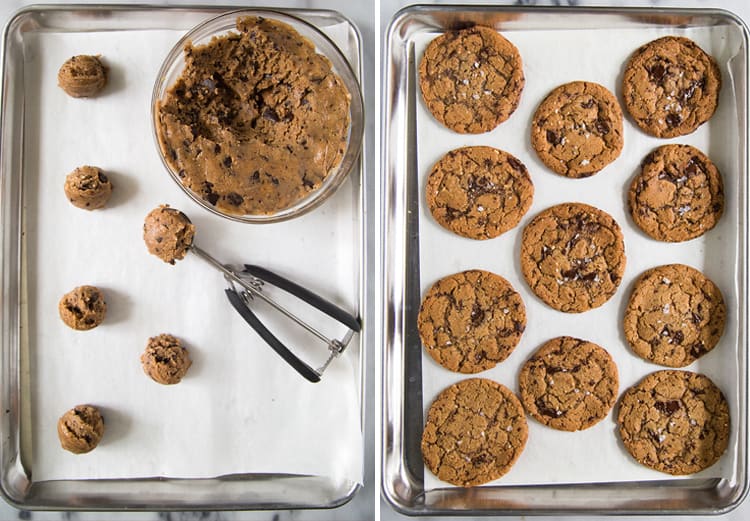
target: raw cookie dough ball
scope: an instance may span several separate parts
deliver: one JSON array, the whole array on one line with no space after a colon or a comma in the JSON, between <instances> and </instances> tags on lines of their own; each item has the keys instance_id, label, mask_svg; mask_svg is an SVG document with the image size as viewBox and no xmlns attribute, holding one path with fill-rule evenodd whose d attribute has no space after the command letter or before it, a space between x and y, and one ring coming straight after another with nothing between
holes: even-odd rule
<instances>
[{"instance_id":1,"label":"raw cookie dough ball","mask_svg":"<svg viewBox=\"0 0 750 521\"><path fill-rule=\"evenodd\" d=\"M171 208L167 205L161 205L150 212L146 217L144 223L144 240L149 252L167 263L174 264L176 260L180 260L184 258L193 241L195 228L187 216L178 210Z\"/></svg>"},{"instance_id":2,"label":"raw cookie dough ball","mask_svg":"<svg viewBox=\"0 0 750 521\"><path fill-rule=\"evenodd\" d=\"M95 448L99 443L104 433L104 422L102 416L96 407L89 405L78 405L64 414L58 421L57 427L58 435L62 448L75 454L81 454L89 452Z\"/></svg>"},{"instance_id":3,"label":"raw cookie dough ball","mask_svg":"<svg viewBox=\"0 0 750 521\"><path fill-rule=\"evenodd\" d=\"M105 317L107 307L102 292L96 287L87 285L77 287L63 296L59 302L58 308L60 317L66 325L73 329L82 331L92 329L101 324Z\"/></svg>"},{"instance_id":4,"label":"raw cookie dough ball","mask_svg":"<svg viewBox=\"0 0 750 521\"><path fill-rule=\"evenodd\" d=\"M187 350L183 348L178 338L168 334L161 334L155 337L150 338L144 352L141 356L141 360L144 372L157 383L168 385L179 383L186 373L192 363Z\"/></svg>"},{"instance_id":5,"label":"raw cookie dough ball","mask_svg":"<svg viewBox=\"0 0 750 521\"><path fill-rule=\"evenodd\" d=\"M64 186L64 190L67 198L73 205L81 209L92 210L103 208L106 204L111 196L113 187L111 182L107 176L98 168L93 166L82 166L77 168L67 175Z\"/></svg>"},{"instance_id":6,"label":"raw cookie dough ball","mask_svg":"<svg viewBox=\"0 0 750 521\"><path fill-rule=\"evenodd\" d=\"M94 96L104 88L107 82L107 70L97 56L79 55L71 58L62 65L58 72L58 85L69 95L76 98Z\"/></svg>"}]
</instances>

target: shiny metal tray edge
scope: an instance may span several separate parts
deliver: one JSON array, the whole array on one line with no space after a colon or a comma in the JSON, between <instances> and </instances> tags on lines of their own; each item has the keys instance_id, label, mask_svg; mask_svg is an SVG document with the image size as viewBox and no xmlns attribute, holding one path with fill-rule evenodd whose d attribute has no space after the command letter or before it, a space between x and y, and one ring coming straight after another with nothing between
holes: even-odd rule
<instances>
[{"instance_id":1,"label":"shiny metal tray edge","mask_svg":"<svg viewBox=\"0 0 750 521\"><path fill-rule=\"evenodd\" d=\"M336 482L322 476L282 474L236 474L203 479L170 478L34 481L24 459L30 442L22 426L31 417L28 393L28 356L24 349L26 301L26 274L24 268L24 214L22 189L24 116L23 52L15 47L23 44L23 34L29 31L52 28L59 30L189 29L208 17L239 8L234 6L123 4L80 5L35 5L18 10L5 24L0 45L0 57L2 86L0 102L0 270L2 277L0 352L0 493L5 501L18 509L96 511L125 510L146 510L150 511L316 509L336 508L348 503L361 488L359 483L350 481ZM365 323L371 322L373 296L366 269L367 259L374 257L365 216L370 214L373 197L364 180L364 144L355 169L358 209L358 241L353 247L357 253L358 265L357 283L359 313ZM347 23L352 49L346 55L362 83L362 38L358 28L350 19L334 10L268 7L268 9L292 14L314 24L325 22ZM360 426L365 430L366 351L372 347L371 328L364 327L358 342Z\"/></svg>"},{"instance_id":2,"label":"shiny metal tray edge","mask_svg":"<svg viewBox=\"0 0 750 521\"><path fill-rule=\"evenodd\" d=\"M742 20L731 12L719 9L489 6L461 5L415 5L404 8L394 15L386 32L383 49L381 182L379 186L378 201L381 212L378 232L382 280L377 299L383 325L379 342L382 347L382 423L381 494L399 512L410 516L442 515L659 514L723 514L736 508L748 495L748 355L748 222L739 223L738 253L744 257L738 260L737 282L741 293L739 316L739 387L745 391L739 397L738 471L736 484L720 478L564 485L497 486L424 490L424 469L419 446L423 419L423 402L421 382L421 345L416 328L416 316L420 302L418 240L418 198L408 196L419 191L415 175L408 175L416 170L416 60L409 39L414 27L455 28L478 20L486 13L504 13L534 16L542 13L566 20L570 29L573 18L585 17L588 22L604 17L611 19L632 19L667 26L676 24L669 17L688 15L703 22L712 21L733 26L741 32L744 45L743 72L738 80L747 93L750 32ZM748 116L747 97L737 96L740 137L739 160L740 217L748 219Z\"/></svg>"}]
</instances>

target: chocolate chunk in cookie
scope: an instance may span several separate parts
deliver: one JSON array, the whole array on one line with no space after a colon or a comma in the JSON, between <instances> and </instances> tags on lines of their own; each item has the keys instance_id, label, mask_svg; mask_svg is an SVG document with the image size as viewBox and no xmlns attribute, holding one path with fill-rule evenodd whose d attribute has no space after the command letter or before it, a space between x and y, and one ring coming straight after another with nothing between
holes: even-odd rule
<instances>
[{"instance_id":1,"label":"chocolate chunk in cookie","mask_svg":"<svg viewBox=\"0 0 750 521\"><path fill-rule=\"evenodd\" d=\"M522 299L507 280L495 274L480 270L470 270L448 276L436 282L424 296L418 316L418 330L425 348L434 360L449 370L464 373L476 373L493 367L507 358L518 344L526 326L526 312Z\"/></svg>"},{"instance_id":2,"label":"chocolate chunk in cookie","mask_svg":"<svg viewBox=\"0 0 750 521\"><path fill-rule=\"evenodd\" d=\"M623 148L623 121L622 112L614 95L603 86L590 82L577 81L562 85L553 90L541 103L534 114L531 129L531 142L539 157L550 169L561 175L573 178L588 177L598 172L617 158Z\"/></svg>"},{"instance_id":3,"label":"chocolate chunk in cookie","mask_svg":"<svg viewBox=\"0 0 750 521\"><path fill-rule=\"evenodd\" d=\"M623 95L626 108L639 127L650 135L662 138L675 137L691 133L710 118L716 110L721 84L721 74L716 62L693 41L685 37L668 36L653 41L640 47L631 57L625 69L623 80Z\"/></svg>"},{"instance_id":4,"label":"chocolate chunk in cookie","mask_svg":"<svg viewBox=\"0 0 750 521\"><path fill-rule=\"evenodd\" d=\"M494 238L517 225L530 206L533 198L534 186L524 164L509 153L488 146L474 146L453 150L441 158L434 166L428 177L426 188L426 200L433 217L444 227L459 235L474 239L487 239Z\"/></svg>"},{"instance_id":5,"label":"chocolate chunk in cookie","mask_svg":"<svg viewBox=\"0 0 750 521\"><path fill-rule=\"evenodd\" d=\"M594 425L608 414L616 400L619 382L616 364L606 350L592 342L570 337L558 337L547 342L522 366L519 378L521 400L527 412L540 422L558 430L569 431L583 430Z\"/></svg>"},{"instance_id":6,"label":"chocolate chunk in cookie","mask_svg":"<svg viewBox=\"0 0 750 521\"><path fill-rule=\"evenodd\" d=\"M724 206L723 182L720 172L705 154L690 145L671 144L662 146L653 151L643 160L640 173L632 182L628 198L630 212L636 224L651 237L660 241L679 242L699 237L714 227L723 214Z\"/></svg>"},{"instance_id":7,"label":"chocolate chunk in cookie","mask_svg":"<svg viewBox=\"0 0 750 521\"><path fill-rule=\"evenodd\" d=\"M641 464L659 471L675 475L691 474L707 468L716 463L728 446L730 423L728 403L720 390L707 376L686 371L662 370L651 374L625 392L620 400L618 416L619 432L626 450Z\"/></svg>"},{"instance_id":8,"label":"chocolate chunk in cookie","mask_svg":"<svg viewBox=\"0 0 750 521\"><path fill-rule=\"evenodd\" d=\"M506 387L489 379L471 378L457 383L444 390L435 400L429 409L422 437L421 447L425 466L440 479L458 486L468 487L482 484L499 478L507 473L522 453L528 437L528 428L523 409L517 397Z\"/></svg>"},{"instance_id":9,"label":"chocolate chunk in cookie","mask_svg":"<svg viewBox=\"0 0 750 521\"><path fill-rule=\"evenodd\" d=\"M685 367L714 348L722 335L726 320L726 306L719 288L710 280L696 269L680 264L673 264L653 268L642 274L636 282L624 316L624 329L626 338L635 353L646 360L669 367Z\"/></svg>"},{"instance_id":10,"label":"chocolate chunk in cookie","mask_svg":"<svg viewBox=\"0 0 750 521\"><path fill-rule=\"evenodd\" d=\"M96 286L84 285L75 288L71 291L65 294L58 303L58 309L61 320L69 327L76 330L83 331L93 329L102 323L106 315L107 307L102 292Z\"/></svg>"},{"instance_id":11,"label":"chocolate chunk in cookie","mask_svg":"<svg viewBox=\"0 0 750 521\"><path fill-rule=\"evenodd\" d=\"M571 313L578 313L601 306L614 295L622 279L626 262L623 237L620 227L610 215L594 207L581 203L565 203L550 208L537 215L523 230L521 250L521 268L526 281L537 296L554 309Z\"/></svg>"},{"instance_id":12,"label":"chocolate chunk in cookie","mask_svg":"<svg viewBox=\"0 0 750 521\"><path fill-rule=\"evenodd\" d=\"M436 38L428 45L419 66L419 84L425 102L429 110L438 121L456 132L476 134L490 131L509 118L518 106L525 82L520 54L515 46L492 28L475 26L470 28L447 32Z\"/></svg>"}]
</instances>

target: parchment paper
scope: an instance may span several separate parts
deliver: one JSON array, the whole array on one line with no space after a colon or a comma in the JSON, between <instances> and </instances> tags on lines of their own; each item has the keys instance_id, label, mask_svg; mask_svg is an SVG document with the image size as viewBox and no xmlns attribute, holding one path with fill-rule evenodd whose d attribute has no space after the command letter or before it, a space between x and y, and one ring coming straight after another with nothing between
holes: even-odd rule
<instances>
[{"instance_id":1,"label":"parchment paper","mask_svg":"<svg viewBox=\"0 0 750 521\"><path fill-rule=\"evenodd\" d=\"M192 253L173 267L148 254L142 239L142 223L147 212L162 202L185 211L197 227L196 243L224 263L257 263L300 283L355 313L358 308L359 225L356 172L324 206L301 218L275 225L238 224L207 213L186 196L162 167L152 135L149 98L159 65L182 31L155 30L84 33L35 33L26 40L26 147L25 176L29 288L29 345L31 365L33 480L89 478L168 477L210 477L236 473L283 473L327 476L336 483L362 480L362 440L360 423L359 344L357 335L343 356L334 361L319 384L309 384L276 355L231 308L225 296L223 277ZM162 387L143 374L139 358L148 338L167 331L183 339L194 362L182 383ZM76 456L60 449L55 422L66 410L83 402L100 407L107 427L101 445L89 454ZM103 94L93 99L72 99L56 86L58 66L74 54L101 54L110 71L110 82ZM97 165L110 175L115 189L108 208L90 213L68 204L62 188L66 174L83 163ZM68 328L58 319L57 304L63 294L82 283L102 288L109 308L105 322L94 330L79 333ZM323 343L297 333L282 335L318 366L327 356ZM326 27L326 32L345 47L344 25ZM266 321L274 330L294 328L277 316ZM339 328L329 328L329 333L341 335Z\"/></svg>"},{"instance_id":2,"label":"parchment paper","mask_svg":"<svg viewBox=\"0 0 750 521\"><path fill-rule=\"evenodd\" d=\"M503 34L517 46L523 59L526 84L520 105L512 117L490 133L472 136L454 133L440 125L428 112L419 94L417 107L419 184L423 191L430 168L445 153L460 146L489 145L508 151L526 164L535 186L534 202L519 226L495 239L479 242L454 235L437 224L420 198L420 259L423 294L438 278L467 269L480 267L507 278L523 298L527 311L527 329L513 354L495 368L475 375L462 375L445 370L423 352L423 391L425 411L443 388L471 376L491 378L518 392L517 376L521 366L541 344L554 337L568 335L590 340L607 349L619 366L620 393L654 371L667 368L645 362L632 353L622 332L621 320L635 279L648 268L667 263L684 263L700 269L721 288L729 311L726 329L716 349L685 369L705 373L721 388L728 399L732 420L739 422L737 280L738 207L741 195L738 190L740 148L738 142L736 96L728 63L742 45L739 36L723 26L685 29L650 28L609 30L598 29L510 31ZM666 34L684 35L694 40L718 61L724 78L719 107L713 118L691 135L663 141L646 135L625 115L624 148L619 158L595 176L585 179L567 179L548 170L530 146L530 121L537 106L552 89L566 82L581 80L599 82L620 98L622 70L631 53L641 45ZM584 202L609 212L623 228L627 261L624 278L615 296L599 308L580 314L567 314L551 309L531 292L521 273L518 258L522 228L537 214L552 205L570 201ZM627 192L643 157L654 148L667 143L686 143L703 150L715 163L723 175L726 199L725 212L718 226L699 239L677 244L660 243L649 238L635 226L626 209ZM510 472L491 485L518 484L575 483L678 479L639 465L623 448L616 430L616 418L611 414L588 430L572 433L557 431L528 418L529 436L525 450ZM734 478L737 445L736 424L731 430L728 450L718 463L694 476ZM414 38L417 61L434 35L422 33ZM425 468L425 490L448 486Z\"/></svg>"}]
</instances>

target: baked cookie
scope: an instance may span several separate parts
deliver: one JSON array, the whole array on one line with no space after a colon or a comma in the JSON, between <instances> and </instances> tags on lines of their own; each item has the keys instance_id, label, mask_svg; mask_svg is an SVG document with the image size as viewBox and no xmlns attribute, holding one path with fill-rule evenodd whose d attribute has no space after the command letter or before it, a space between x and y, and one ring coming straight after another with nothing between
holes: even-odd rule
<instances>
[{"instance_id":1,"label":"baked cookie","mask_svg":"<svg viewBox=\"0 0 750 521\"><path fill-rule=\"evenodd\" d=\"M96 407L89 405L78 405L59 418L57 425L58 438L63 449L76 454L90 453L99 443L104 433L104 422L101 414Z\"/></svg>"},{"instance_id":2,"label":"baked cookie","mask_svg":"<svg viewBox=\"0 0 750 521\"><path fill-rule=\"evenodd\" d=\"M433 216L442 226L459 235L474 239L487 239L494 238L517 225L530 206L533 198L534 187L525 165L509 153L487 146L463 147L449 152L436 163L429 174L426 187L427 204Z\"/></svg>"},{"instance_id":3,"label":"baked cookie","mask_svg":"<svg viewBox=\"0 0 750 521\"><path fill-rule=\"evenodd\" d=\"M617 366L607 351L593 342L565 336L552 339L539 348L522 367L519 376L519 384L521 400L527 412L538 421L550 427L565 431L575 431L589 428L601 420L609 413L617 398L619 382Z\"/></svg>"},{"instance_id":4,"label":"baked cookie","mask_svg":"<svg viewBox=\"0 0 750 521\"><path fill-rule=\"evenodd\" d=\"M147 345L140 358L144 372L155 382L165 385L178 384L185 375L192 363L188 352L181 344L180 339L168 334L161 334L157 336L149 338Z\"/></svg>"},{"instance_id":5,"label":"baked cookie","mask_svg":"<svg viewBox=\"0 0 750 521\"><path fill-rule=\"evenodd\" d=\"M699 237L714 227L723 214L724 206L724 197L722 177L715 165L699 150L689 145L670 144L662 146L653 151L643 160L640 173L632 182L628 198L630 212L636 224L653 239L669 242L680 242Z\"/></svg>"},{"instance_id":6,"label":"baked cookie","mask_svg":"<svg viewBox=\"0 0 750 521\"><path fill-rule=\"evenodd\" d=\"M690 39L676 36L667 36L647 43L634 52L625 68L623 79L623 95L626 108L639 127L650 135L662 138L675 137L691 133L710 118L716 110L721 84L721 73L715 61Z\"/></svg>"},{"instance_id":7,"label":"baked cookie","mask_svg":"<svg viewBox=\"0 0 750 521\"><path fill-rule=\"evenodd\" d=\"M493 29L477 25L473 27L444 33L433 40L427 47L419 66L419 83L423 98L429 110L439 122L456 132L475 134L490 131L509 118L518 106L525 82L520 54L515 46Z\"/></svg>"},{"instance_id":8,"label":"baked cookie","mask_svg":"<svg viewBox=\"0 0 750 521\"><path fill-rule=\"evenodd\" d=\"M96 286L84 285L75 288L71 291L65 294L58 303L58 309L61 320L68 326L73 329L81 331L93 329L103 322L106 315L107 306L102 293Z\"/></svg>"},{"instance_id":9,"label":"baked cookie","mask_svg":"<svg viewBox=\"0 0 750 521\"><path fill-rule=\"evenodd\" d=\"M623 121L622 112L615 96L603 86L590 82L576 81L559 86L553 90L541 103L534 114L531 127L531 142L539 157L545 165L558 174L572 178L583 178L597 173L617 158L623 148Z\"/></svg>"},{"instance_id":10,"label":"baked cookie","mask_svg":"<svg viewBox=\"0 0 750 521\"><path fill-rule=\"evenodd\" d=\"M61 66L58 72L58 85L69 95L76 98L85 97L91 97L97 94L106 86L107 80L107 70L97 56L82 55L72 57Z\"/></svg>"},{"instance_id":11,"label":"baked cookie","mask_svg":"<svg viewBox=\"0 0 750 521\"><path fill-rule=\"evenodd\" d=\"M111 182L108 177L99 168L92 166L82 166L77 168L67 175L64 184L64 191L70 203L78 208L89 210L93 210L103 208L107 203L111 196L113 187Z\"/></svg>"},{"instance_id":12,"label":"baked cookie","mask_svg":"<svg viewBox=\"0 0 750 521\"><path fill-rule=\"evenodd\" d=\"M536 216L523 230L520 259L523 275L533 292L547 304L555 309L570 313L579 313L601 306L614 295L622 279L626 262L623 237L620 227L610 215L603 211L583 203L564 203L545 210Z\"/></svg>"},{"instance_id":13,"label":"baked cookie","mask_svg":"<svg viewBox=\"0 0 750 521\"><path fill-rule=\"evenodd\" d=\"M507 473L523 451L527 440L528 428L522 405L512 391L497 382L481 378L474 378L461 381L445 389L433 402L428 412L421 443L424 465L440 479L457 486L468 487L482 484L497 479Z\"/></svg>"},{"instance_id":14,"label":"baked cookie","mask_svg":"<svg viewBox=\"0 0 750 521\"><path fill-rule=\"evenodd\" d=\"M620 399L618 416L619 432L625 448L640 464L659 471L675 475L693 474L709 467L717 461L727 448L730 430L730 417L728 403L720 390L707 376L687 371L663 370L651 374L625 392Z\"/></svg>"},{"instance_id":15,"label":"baked cookie","mask_svg":"<svg viewBox=\"0 0 750 521\"><path fill-rule=\"evenodd\" d=\"M436 282L425 295L418 314L418 331L426 350L435 361L449 370L464 373L476 373L493 367L507 358L518 344L526 326L525 306L520 296L507 280L493 273L480 270L469 270L445 277Z\"/></svg>"},{"instance_id":16,"label":"baked cookie","mask_svg":"<svg viewBox=\"0 0 750 521\"><path fill-rule=\"evenodd\" d=\"M149 252L167 263L174 264L176 260L180 260L184 258L192 244L194 238L195 228L188 217L179 210L171 208L167 205L160 205L149 213L144 220L143 231L143 238Z\"/></svg>"},{"instance_id":17,"label":"baked cookie","mask_svg":"<svg viewBox=\"0 0 750 521\"><path fill-rule=\"evenodd\" d=\"M670 367L685 367L714 348L722 335L726 319L726 306L719 288L698 270L682 264L673 264L652 268L641 275L635 284L624 317L624 330L626 338L632 349L637 355L651 362Z\"/></svg>"}]
</instances>

